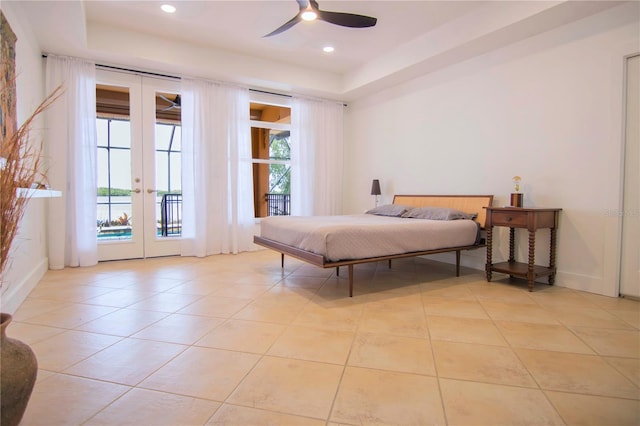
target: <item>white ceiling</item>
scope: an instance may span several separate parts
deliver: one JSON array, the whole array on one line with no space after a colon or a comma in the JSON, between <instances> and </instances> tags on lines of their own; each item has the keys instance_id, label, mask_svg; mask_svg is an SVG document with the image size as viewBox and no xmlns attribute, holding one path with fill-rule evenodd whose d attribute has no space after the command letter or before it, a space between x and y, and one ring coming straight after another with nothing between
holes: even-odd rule
<instances>
[{"instance_id":1,"label":"white ceiling","mask_svg":"<svg viewBox=\"0 0 640 426\"><path fill-rule=\"evenodd\" d=\"M355 29L340 27L321 21L299 23L284 33L268 38L262 37L293 17L299 10L295 0L215 1L31 1L3 0L3 9L6 4L29 23L43 52L84 57L100 63L173 74L231 81L269 90L302 93L344 100L348 100L489 51L606 9L620 3L611 1L522 1L500 2L468 1L318 1L320 9L368 15L378 18L376 27ZM177 12L171 15L161 12L160 5L165 3L176 5ZM326 55L321 48L327 44L333 45L336 51Z\"/></svg>"}]
</instances>

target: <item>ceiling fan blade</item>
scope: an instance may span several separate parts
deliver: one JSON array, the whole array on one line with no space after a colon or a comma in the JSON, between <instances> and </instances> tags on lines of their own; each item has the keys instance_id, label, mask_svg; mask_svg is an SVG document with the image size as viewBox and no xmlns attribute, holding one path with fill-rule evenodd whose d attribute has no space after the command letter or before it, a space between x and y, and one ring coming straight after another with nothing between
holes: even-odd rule
<instances>
[{"instance_id":1,"label":"ceiling fan blade","mask_svg":"<svg viewBox=\"0 0 640 426\"><path fill-rule=\"evenodd\" d=\"M158 97L159 97L165 101L170 104L173 104L173 101L172 101L166 97L162 94L158 93Z\"/></svg>"},{"instance_id":2,"label":"ceiling fan blade","mask_svg":"<svg viewBox=\"0 0 640 426\"><path fill-rule=\"evenodd\" d=\"M293 18L275 30L270 33L263 36L263 38L273 36L281 33L292 27L296 24L301 21L301 17L300 13Z\"/></svg>"},{"instance_id":3,"label":"ceiling fan blade","mask_svg":"<svg viewBox=\"0 0 640 426\"><path fill-rule=\"evenodd\" d=\"M334 12L318 10L318 19L337 25L346 27L357 28L362 28L375 26L377 22L377 18L361 15L339 12Z\"/></svg>"},{"instance_id":4,"label":"ceiling fan blade","mask_svg":"<svg viewBox=\"0 0 640 426\"><path fill-rule=\"evenodd\" d=\"M165 101L170 104L169 106L164 108L162 111L166 111L175 108L179 109L181 106L181 98L179 94L176 95L175 100L171 100L162 94L158 94L159 97Z\"/></svg>"}]
</instances>

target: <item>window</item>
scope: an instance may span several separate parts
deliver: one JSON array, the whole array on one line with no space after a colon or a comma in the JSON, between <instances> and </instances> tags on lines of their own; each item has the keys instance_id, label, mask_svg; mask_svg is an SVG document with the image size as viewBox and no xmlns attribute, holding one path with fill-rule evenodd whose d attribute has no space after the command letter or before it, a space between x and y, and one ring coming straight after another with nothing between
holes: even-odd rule
<instances>
[{"instance_id":1,"label":"window","mask_svg":"<svg viewBox=\"0 0 640 426\"><path fill-rule=\"evenodd\" d=\"M256 217L261 217L279 215L290 215L290 194L291 172L290 137L291 111L289 106L270 103L263 99L250 103L253 170L254 192L254 208Z\"/></svg>"}]
</instances>

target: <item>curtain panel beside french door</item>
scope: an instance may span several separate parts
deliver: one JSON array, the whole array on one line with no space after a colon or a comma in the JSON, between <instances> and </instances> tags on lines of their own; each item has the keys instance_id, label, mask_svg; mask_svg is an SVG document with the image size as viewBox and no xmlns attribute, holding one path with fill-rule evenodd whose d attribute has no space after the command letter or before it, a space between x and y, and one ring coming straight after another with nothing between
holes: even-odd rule
<instances>
[{"instance_id":1,"label":"curtain panel beside french door","mask_svg":"<svg viewBox=\"0 0 640 426\"><path fill-rule=\"evenodd\" d=\"M223 253L236 253L254 249L253 236L258 230L254 214L252 164L248 89L199 80L183 79L182 109L183 113L182 159L183 181L183 214L182 255L199 257Z\"/></svg>"},{"instance_id":2,"label":"curtain panel beside french door","mask_svg":"<svg viewBox=\"0 0 640 426\"><path fill-rule=\"evenodd\" d=\"M45 147L49 160L47 176L51 187L62 190L62 197L50 199L48 216L49 264L50 269L61 269L67 266L91 266L97 264L97 249L95 211L96 207L96 142L96 111L95 92L96 76L94 63L81 59L49 55L46 60L46 89L48 94L62 84L64 93L45 114Z\"/></svg>"}]
</instances>

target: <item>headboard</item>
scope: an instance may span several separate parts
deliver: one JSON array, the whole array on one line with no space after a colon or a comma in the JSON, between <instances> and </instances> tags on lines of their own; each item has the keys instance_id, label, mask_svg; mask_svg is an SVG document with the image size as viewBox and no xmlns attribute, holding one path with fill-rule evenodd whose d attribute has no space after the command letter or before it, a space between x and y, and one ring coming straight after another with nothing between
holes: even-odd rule
<instances>
[{"instance_id":1,"label":"headboard","mask_svg":"<svg viewBox=\"0 0 640 426\"><path fill-rule=\"evenodd\" d=\"M477 214L477 222L480 224L481 228L485 228L486 212L485 207L491 207L494 195L395 195L392 203L414 207L425 207L429 206L450 208L460 210L466 213Z\"/></svg>"}]
</instances>

